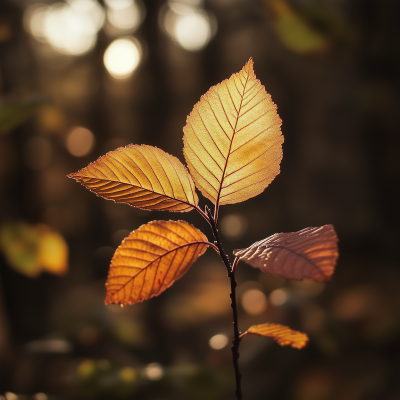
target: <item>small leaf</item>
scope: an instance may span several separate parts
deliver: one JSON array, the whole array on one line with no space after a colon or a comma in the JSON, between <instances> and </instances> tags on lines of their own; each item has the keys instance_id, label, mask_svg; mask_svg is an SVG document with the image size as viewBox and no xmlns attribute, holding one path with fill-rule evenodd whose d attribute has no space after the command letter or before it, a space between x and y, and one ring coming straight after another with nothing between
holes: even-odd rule
<instances>
[{"instance_id":1,"label":"small leaf","mask_svg":"<svg viewBox=\"0 0 400 400\"><path fill-rule=\"evenodd\" d=\"M183 276L198 257L203 254L209 245L206 236L193 226L183 221L153 221L132 232L122 243L116 251L111 262L107 283L107 291L105 303L128 304L134 304L158 295L173 284L176 280Z\"/></svg>"},{"instance_id":2,"label":"small leaf","mask_svg":"<svg viewBox=\"0 0 400 400\"><path fill-rule=\"evenodd\" d=\"M43 270L58 275L62 275L66 273L68 268L68 246L64 239L59 233L52 230L44 224L37 225L40 239L38 251L38 261Z\"/></svg>"},{"instance_id":3,"label":"small leaf","mask_svg":"<svg viewBox=\"0 0 400 400\"><path fill-rule=\"evenodd\" d=\"M72 173L68 176L78 181L101 197L112 200L118 203L125 203L135 207L150 210L164 210L180 212L190 211L197 206L198 198L196 194L193 181L184 165L175 157L155 147L143 145L129 145L110 152L76 173Z\"/></svg>"},{"instance_id":4,"label":"small leaf","mask_svg":"<svg viewBox=\"0 0 400 400\"><path fill-rule=\"evenodd\" d=\"M9 131L22 123L37 110L44 105L48 103L48 100L40 96L36 96L23 103L11 100L4 100L0 102L0 133Z\"/></svg>"},{"instance_id":5,"label":"small leaf","mask_svg":"<svg viewBox=\"0 0 400 400\"><path fill-rule=\"evenodd\" d=\"M204 196L211 200L215 205L231 204L244 201L261 193L271 182L279 172L279 166L282 156L282 146L283 138L280 128L281 122L271 98L254 74L252 58L240 72L232 75L229 79L211 88L194 107L188 118L184 131L184 154L190 171L197 186Z\"/></svg>"},{"instance_id":6,"label":"small leaf","mask_svg":"<svg viewBox=\"0 0 400 400\"><path fill-rule=\"evenodd\" d=\"M321 227L312 227L306 228L298 232L286 233L278 233L263 240L255 243L246 249L234 250L234 255L254 267L260 268L263 272L282 277L288 279L301 280L305 278L312 279L319 282L329 282L333 274L338 256L337 237L336 233L332 225L325 225Z\"/></svg>"},{"instance_id":7,"label":"small leaf","mask_svg":"<svg viewBox=\"0 0 400 400\"><path fill-rule=\"evenodd\" d=\"M270 0L267 3L275 14L275 19L273 27L280 40L286 47L294 52L302 54L321 52L329 46L329 41L327 37L313 28L303 17L290 7L289 3L283 0Z\"/></svg>"},{"instance_id":8,"label":"small leaf","mask_svg":"<svg viewBox=\"0 0 400 400\"><path fill-rule=\"evenodd\" d=\"M290 345L294 348L300 349L305 347L309 340L308 336L304 333L290 329L290 328L283 325L270 323L265 323L267 324L254 325L249 328L246 332L241 335L242 337L249 334L256 335L273 338L276 342L282 346Z\"/></svg>"},{"instance_id":9,"label":"small leaf","mask_svg":"<svg viewBox=\"0 0 400 400\"><path fill-rule=\"evenodd\" d=\"M9 265L20 273L32 278L37 277L43 270L55 274L64 274L68 268L68 248L67 244L62 236L44 224L40 224L36 226L32 226L24 222L10 222L1 226L0 231L0 248L4 253Z\"/></svg>"}]
</instances>

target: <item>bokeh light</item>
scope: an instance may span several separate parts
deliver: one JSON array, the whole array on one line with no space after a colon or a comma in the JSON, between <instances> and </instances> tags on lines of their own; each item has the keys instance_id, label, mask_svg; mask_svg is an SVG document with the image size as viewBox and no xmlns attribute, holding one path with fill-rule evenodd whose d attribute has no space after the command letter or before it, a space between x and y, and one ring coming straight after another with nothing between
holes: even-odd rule
<instances>
[{"instance_id":1,"label":"bokeh light","mask_svg":"<svg viewBox=\"0 0 400 400\"><path fill-rule=\"evenodd\" d=\"M201 8L201 2L197 1L169 1L168 6L160 11L160 24L162 29L169 35L171 39L177 42L183 49L190 51L199 51L205 47L216 33L216 21L213 15Z\"/></svg>"},{"instance_id":2,"label":"bokeh light","mask_svg":"<svg viewBox=\"0 0 400 400\"><path fill-rule=\"evenodd\" d=\"M241 303L243 308L248 314L253 315L259 315L265 312L267 308L268 303L267 299L265 295L261 290L257 289L249 289L243 293L241 299Z\"/></svg>"},{"instance_id":3,"label":"bokeh light","mask_svg":"<svg viewBox=\"0 0 400 400\"><path fill-rule=\"evenodd\" d=\"M110 75L117 79L125 79L132 75L133 71L137 68L141 60L141 48L139 42L132 38L121 38L112 42L107 49L104 55L104 64Z\"/></svg>"},{"instance_id":4,"label":"bokeh light","mask_svg":"<svg viewBox=\"0 0 400 400\"><path fill-rule=\"evenodd\" d=\"M284 289L277 289L273 291L272 291L269 296L269 301L275 306L279 306L283 305L287 302L288 298L288 294L286 290Z\"/></svg>"},{"instance_id":5,"label":"bokeh light","mask_svg":"<svg viewBox=\"0 0 400 400\"><path fill-rule=\"evenodd\" d=\"M221 219L221 232L227 237L231 239L237 239L241 237L246 232L248 225L247 220L244 216L237 214L229 214Z\"/></svg>"},{"instance_id":6,"label":"bokeh light","mask_svg":"<svg viewBox=\"0 0 400 400\"><path fill-rule=\"evenodd\" d=\"M24 19L26 28L37 40L48 42L52 48L61 53L69 55L78 55L85 54L93 48L96 42L97 37L97 33L104 23L104 11L98 2L91 0L71 0L67 3L55 3L50 6L41 6L36 5L28 8L25 13Z\"/></svg>"},{"instance_id":7,"label":"bokeh light","mask_svg":"<svg viewBox=\"0 0 400 400\"><path fill-rule=\"evenodd\" d=\"M106 14L107 18L106 32L111 35L117 36L118 35L132 33L137 29L144 18L145 14L145 9L143 4L139 1L127 0L106 0L106 4L108 7Z\"/></svg>"},{"instance_id":8,"label":"bokeh light","mask_svg":"<svg viewBox=\"0 0 400 400\"><path fill-rule=\"evenodd\" d=\"M209 345L212 349L217 350L223 349L228 343L228 337L224 334L217 334L210 338L209 343Z\"/></svg>"},{"instance_id":9,"label":"bokeh light","mask_svg":"<svg viewBox=\"0 0 400 400\"><path fill-rule=\"evenodd\" d=\"M164 376L164 372L163 368L160 364L156 363L151 363L146 366L146 367L144 371L145 376L150 380L155 381L159 380Z\"/></svg>"},{"instance_id":10,"label":"bokeh light","mask_svg":"<svg viewBox=\"0 0 400 400\"><path fill-rule=\"evenodd\" d=\"M77 157L81 157L86 155L90 153L90 152L94 146L95 140L93 133L89 130L85 128L81 127L74 127L68 134L66 142L66 146L68 151L73 155Z\"/></svg>"},{"instance_id":11,"label":"bokeh light","mask_svg":"<svg viewBox=\"0 0 400 400\"><path fill-rule=\"evenodd\" d=\"M196 12L191 14L183 16L176 21L174 32L177 40L184 49L192 51L196 51L205 47L211 36L211 27L208 19L206 15L200 12Z\"/></svg>"}]
</instances>

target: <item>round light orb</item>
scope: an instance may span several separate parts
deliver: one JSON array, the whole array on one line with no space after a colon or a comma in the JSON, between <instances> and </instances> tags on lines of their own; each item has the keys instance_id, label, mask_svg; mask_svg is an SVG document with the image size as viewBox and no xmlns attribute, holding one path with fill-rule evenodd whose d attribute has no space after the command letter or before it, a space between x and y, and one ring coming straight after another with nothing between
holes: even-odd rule
<instances>
[{"instance_id":1,"label":"round light orb","mask_svg":"<svg viewBox=\"0 0 400 400\"><path fill-rule=\"evenodd\" d=\"M178 43L185 49L191 51L197 51L204 48L210 40L212 31L210 21L206 14L195 10L192 13L179 16L176 21L174 28L174 36Z\"/></svg>"},{"instance_id":2,"label":"round light orb","mask_svg":"<svg viewBox=\"0 0 400 400\"><path fill-rule=\"evenodd\" d=\"M106 50L104 56L104 64L110 75L116 79L125 79L132 75L133 71L137 68L141 60L141 50L139 42L131 38L122 38L113 41Z\"/></svg>"}]
</instances>

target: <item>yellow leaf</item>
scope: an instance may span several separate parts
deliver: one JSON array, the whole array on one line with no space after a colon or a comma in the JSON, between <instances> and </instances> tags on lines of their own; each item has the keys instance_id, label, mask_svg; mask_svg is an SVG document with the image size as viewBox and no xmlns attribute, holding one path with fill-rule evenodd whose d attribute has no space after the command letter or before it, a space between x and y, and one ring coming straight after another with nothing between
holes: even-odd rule
<instances>
[{"instance_id":1,"label":"yellow leaf","mask_svg":"<svg viewBox=\"0 0 400 400\"><path fill-rule=\"evenodd\" d=\"M119 203L125 203L135 207L150 210L164 210L180 212L190 211L197 206L198 198L196 194L193 181L184 165L176 158L155 147L143 145L129 145L108 153L81 170L68 176L80 182L98 195Z\"/></svg>"},{"instance_id":2,"label":"yellow leaf","mask_svg":"<svg viewBox=\"0 0 400 400\"><path fill-rule=\"evenodd\" d=\"M276 342L282 346L290 345L294 348L300 349L306 346L309 340L307 335L301 332L293 330L283 325L270 323L265 323L267 324L254 325L249 328L245 333L241 335L242 337L249 334L273 338Z\"/></svg>"},{"instance_id":3,"label":"yellow leaf","mask_svg":"<svg viewBox=\"0 0 400 400\"><path fill-rule=\"evenodd\" d=\"M68 266L68 247L63 237L58 233L43 225L39 225L37 228L39 232L39 236L38 261L43 270L54 274L61 275L67 272Z\"/></svg>"},{"instance_id":4,"label":"yellow leaf","mask_svg":"<svg viewBox=\"0 0 400 400\"><path fill-rule=\"evenodd\" d=\"M320 282L329 282L332 277L338 256L337 235L332 225L325 225L321 227L309 227L297 232L283 233L277 233L265 239L255 243L246 249L234 250L234 255L254 267L260 268L263 272L268 273L288 279L301 280L305 278L314 280Z\"/></svg>"},{"instance_id":5,"label":"yellow leaf","mask_svg":"<svg viewBox=\"0 0 400 400\"><path fill-rule=\"evenodd\" d=\"M39 238L36 229L24 222L19 221L17 222L10 222L3 225L0 230L0 246L10 266L20 273L32 278L36 277L40 274L41 270L40 266L38 262L37 255L39 244Z\"/></svg>"},{"instance_id":6,"label":"yellow leaf","mask_svg":"<svg viewBox=\"0 0 400 400\"><path fill-rule=\"evenodd\" d=\"M153 221L132 232L122 243L116 251L111 262L107 283L107 291L105 303L128 304L134 304L158 295L173 284L176 280L183 276L198 257L203 254L209 245L206 236L193 226L183 221Z\"/></svg>"},{"instance_id":7,"label":"yellow leaf","mask_svg":"<svg viewBox=\"0 0 400 400\"><path fill-rule=\"evenodd\" d=\"M205 196L216 204L216 209L220 205L242 202L261 193L271 182L279 172L279 166L282 156L283 137L280 128L281 122L271 98L254 74L252 58L240 72L232 75L229 79L211 88L194 107L188 118L184 131L184 155L196 185Z\"/></svg>"},{"instance_id":8,"label":"yellow leaf","mask_svg":"<svg viewBox=\"0 0 400 400\"><path fill-rule=\"evenodd\" d=\"M2 226L0 230L0 247L3 251L10 266L19 272L31 278L36 277L44 270L54 274L62 274L66 272L68 267L68 247L63 237L44 224L40 224L36 226L32 226L24 222L10 222Z\"/></svg>"}]
</instances>

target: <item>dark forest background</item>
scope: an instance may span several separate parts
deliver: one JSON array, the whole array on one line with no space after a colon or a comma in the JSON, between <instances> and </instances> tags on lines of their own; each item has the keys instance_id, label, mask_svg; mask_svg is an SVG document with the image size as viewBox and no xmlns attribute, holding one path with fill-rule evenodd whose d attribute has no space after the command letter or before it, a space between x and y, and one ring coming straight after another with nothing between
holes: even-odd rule
<instances>
[{"instance_id":1,"label":"dark forest background","mask_svg":"<svg viewBox=\"0 0 400 400\"><path fill-rule=\"evenodd\" d=\"M217 334L232 338L229 280L223 264L211 250L196 262L189 272L159 297L131 307L104 306L105 282L111 257L124 236L141 225L155 219L183 219L199 227L211 240L211 231L197 213L146 212L101 199L66 177L112 149L132 143L154 145L184 161L182 135L186 117L204 92L241 69L251 56L256 74L277 105L285 140L280 173L264 193L253 199L219 209L225 251L242 248L277 232L293 232L309 226L333 224L339 236L340 257L332 282L327 285L288 281L265 275L241 262L238 267L239 322L242 332L255 323L278 322L307 333L311 340L304 350L281 347L267 338L247 337L239 348L245 400L400 400L400 328L399 199L400 103L399 99L400 45L400 3L396 0L236 0L175 1L147 0L140 3L141 21L136 28L113 30L107 25L99 27L95 44L83 55L65 54L32 32L31 22L36 0L0 0L0 272L0 399L142 399L161 400L234 399L234 378L229 344L221 349L213 348L208 341ZM165 15L179 5L205 16L211 36L197 49L187 49L165 26ZM30 270L37 257L37 226L59 234L57 241L69 245L68 271L62 275ZM115 79L103 64L104 51L118 36L132 36L141 46L141 60L129 78ZM97 2L103 11L110 8L108 2ZM53 3L45 0L40 6L49 8Z\"/></svg>"}]
</instances>

